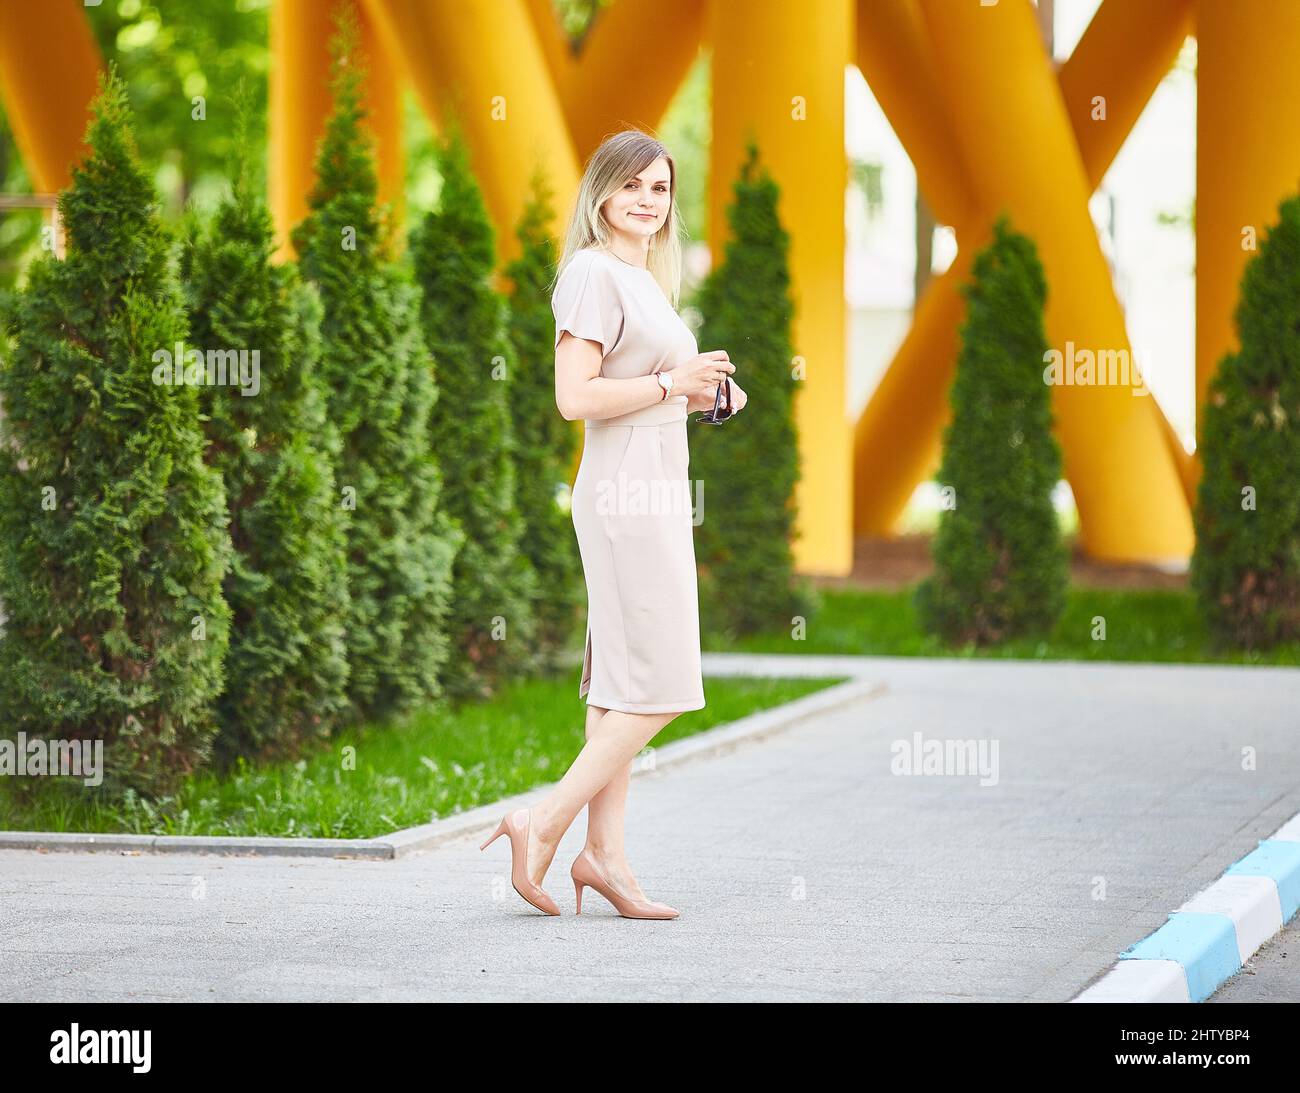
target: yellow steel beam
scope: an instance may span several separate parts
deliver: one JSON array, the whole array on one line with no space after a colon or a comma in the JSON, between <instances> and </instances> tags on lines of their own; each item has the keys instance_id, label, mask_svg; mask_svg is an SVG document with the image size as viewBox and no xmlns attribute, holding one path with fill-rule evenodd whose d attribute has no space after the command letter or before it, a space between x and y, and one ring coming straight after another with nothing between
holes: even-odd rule
<instances>
[{"instance_id":1,"label":"yellow steel beam","mask_svg":"<svg viewBox=\"0 0 1300 1093\"><path fill-rule=\"evenodd\" d=\"M89 120L88 107L97 90L103 63L82 5L78 0L0 0L0 95L22 159L36 192L53 193L71 185L71 167L86 154L84 138Z\"/></svg>"},{"instance_id":2,"label":"yellow steel beam","mask_svg":"<svg viewBox=\"0 0 1300 1093\"><path fill-rule=\"evenodd\" d=\"M968 276L974 254L990 240L989 220L963 234L963 244L951 266L943 274L932 278L918 302L911 327L859 419L854 434L855 531L861 535L887 535L908 503L916 484L934 473L940 464L942 431L951 416L947 394L960 346L958 329L965 316L965 302L957 290Z\"/></svg>"},{"instance_id":3,"label":"yellow steel beam","mask_svg":"<svg viewBox=\"0 0 1300 1093\"><path fill-rule=\"evenodd\" d=\"M920 0L947 103L981 209L1009 209L1014 226L1034 239L1050 286L1045 318L1050 345L1064 353L1070 344L1097 354L1130 352L1124 324L1088 208L1090 189L1057 81L1027 0L960 7L933 0ZM1066 475L1079 507L1082 545L1092 556L1106 560L1181 562L1189 556L1193 543L1190 513L1175 466L1164 443L1151 398L1136 396L1128 384L1060 385L1052 391L1057 432L1063 445Z\"/></svg>"},{"instance_id":4,"label":"yellow steel beam","mask_svg":"<svg viewBox=\"0 0 1300 1093\"><path fill-rule=\"evenodd\" d=\"M915 168L919 186L938 222L954 226L962 243L958 258L946 273L930 280L916 307L909 332L854 426L854 531L860 535L886 535L892 530L917 484L938 466L941 431L949 416L948 391L959 345L957 331L966 307L956 288L969 270L973 235L989 226L970 205L973 190L942 95L925 26L915 0L893 3L859 0L856 39L857 62Z\"/></svg>"},{"instance_id":5,"label":"yellow steel beam","mask_svg":"<svg viewBox=\"0 0 1300 1093\"><path fill-rule=\"evenodd\" d=\"M332 108L329 43L335 28L335 13L349 7L361 28L360 59L367 71L364 93L367 127L375 140L380 202L389 204L396 223L400 224L404 205L404 159L400 86L397 71L377 39L374 26L354 0L275 0L270 17L271 67L269 85L269 201L279 241L277 257L283 260L294 255L288 234L308 213L308 197L316 179L315 162L317 146Z\"/></svg>"},{"instance_id":6,"label":"yellow steel beam","mask_svg":"<svg viewBox=\"0 0 1300 1093\"><path fill-rule=\"evenodd\" d=\"M860 534L888 534L917 484L937 466L939 436L948 416L947 392L956 353L936 361L934 346L956 346L956 328L965 312L951 272L931 281L917 311L911 331L855 427L855 530ZM1104 3L1059 76L1078 143L1084 151L1089 190L1099 181L1156 84L1176 56L1189 29L1190 0L1153 0L1147 5ZM860 0L858 62L917 169L919 183L939 221L955 225L964 251L972 231L985 232L988 217L964 210L970 189L945 109L934 91L934 64L916 2L880 5ZM1176 435L1151 399L1165 447L1182 469L1188 459ZM1092 94L1105 94L1108 114L1100 135L1092 131ZM930 323L943 323L943 329L931 330Z\"/></svg>"},{"instance_id":7,"label":"yellow steel beam","mask_svg":"<svg viewBox=\"0 0 1300 1093\"><path fill-rule=\"evenodd\" d=\"M529 198L529 181L540 170L559 194L574 194L579 174L559 98L551 82L532 22L522 0L483 0L469 5L445 0L365 0L365 6L409 74L425 113L438 124L445 124L447 111L454 110L465 136L490 215L497 228L497 254L505 261L519 250L514 231Z\"/></svg>"},{"instance_id":8,"label":"yellow steel beam","mask_svg":"<svg viewBox=\"0 0 1300 1093\"><path fill-rule=\"evenodd\" d=\"M1058 77L1072 131L1081 155L1090 189L1097 188L1150 99L1152 93L1176 61L1186 37L1193 32L1192 0L1142 0L1142 4L1103 2L1070 57L1060 66ZM1105 118L1095 117L1099 99L1103 101Z\"/></svg>"},{"instance_id":9,"label":"yellow steel beam","mask_svg":"<svg viewBox=\"0 0 1300 1093\"><path fill-rule=\"evenodd\" d=\"M853 39L852 0L823 0L813 5L796 5L780 0L714 0L710 9L710 38L713 49L713 156L710 183L710 239L715 265L722 260L728 235L725 211L750 134L756 138L762 161L781 189L780 218L791 239L790 266L797 306L793 334L795 357L790 366L804 370L795 408L800 443L801 477L796 493L798 512L794 554L801 573L848 574L852 563L851 433L845 407L844 192L847 169L844 145L844 81ZM737 379L744 385L744 345L726 346L737 365Z\"/></svg>"},{"instance_id":10,"label":"yellow steel beam","mask_svg":"<svg viewBox=\"0 0 1300 1093\"><path fill-rule=\"evenodd\" d=\"M941 91L927 32L916 0L882 3L877 0L858 0L856 24L856 62L915 168L918 184L932 213L941 224L965 226L974 219L971 203L972 187Z\"/></svg>"},{"instance_id":11,"label":"yellow steel beam","mask_svg":"<svg viewBox=\"0 0 1300 1093\"><path fill-rule=\"evenodd\" d=\"M1073 132L1082 157L1090 192L1097 188L1147 104L1152 93L1176 61L1185 40L1194 30L1192 0L1145 0L1140 4L1103 3L1068 60L1060 68L1058 77ZM1152 399L1163 439L1176 467L1188 505L1194 504L1194 460L1158 404ZM1104 108L1104 118L1099 117L1098 104Z\"/></svg>"},{"instance_id":12,"label":"yellow steel beam","mask_svg":"<svg viewBox=\"0 0 1300 1093\"><path fill-rule=\"evenodd\" d=\"M1209 384L1224 354L1239 348L1234 319L1244 267L1256 252L1247 246L1277 222L1280 201L1295 194L1300 183L1300 138L1294 121L1300 114L1300 69L1295 56L1300 37L1300 5L1292 0L1242 0L1230 5L1197 0L1198 43L1196 290L1196 386L1198 407L1203 406ZM1192 478L1199 479L1200 461L1196 460Z\"/></svg>"},{"instance_id":13,"label":"yellow steel beam","mask_svg":"<svg viewBox=\"0 0 1300 1093\"><path fill-rule=\"evenodd\" d=\"M584 160L608 134L632 127L654 131L698 56L705 29L708 6L703 0L657 0L652 6L620 0L599 13L579 55L561 66L560 96L578 157ZM649 25L671 31L655 35L652 49L646 46ZM548 47L547 57L555 51Z\"/></svg>"}]
</instances>

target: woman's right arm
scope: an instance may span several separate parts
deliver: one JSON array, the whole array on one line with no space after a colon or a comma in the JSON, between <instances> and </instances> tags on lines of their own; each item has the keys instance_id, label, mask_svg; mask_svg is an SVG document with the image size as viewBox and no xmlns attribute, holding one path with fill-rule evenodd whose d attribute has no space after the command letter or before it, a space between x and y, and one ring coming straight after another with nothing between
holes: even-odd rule
<instances>
[{"instance_id":1,"label":"woman's right arm","mask_svg":"<svg viewBox=\"0 0 1300 1093\"><path fill-rule=\"evenodd\" d=\"M603 359L601 343L575 337L565 330L556 350L555 381L556 405L565 420L598 420L631 412L663 400L663 390L654 375L620 379L599 376Z\"/></svg>"},{"instance_id":2,"label":"woman's right arm","mask_svg":"<svg viewBox=\"0 0 1300 1093\"><path fill-rule=\"evenodd\" d=\"M598 420L617 416L650 406L663 400L663 391L654 374L628 378L608 378L599 375L603 359L601 343L576 337L564 330L556 350L555 391L557 409L566 420ZM715 389L720 379L734 370L725 351L719 350L699 355L670 372L674 379L673 395L687 395L689 399L706 389Z\"/></svg>"}]
</instances>

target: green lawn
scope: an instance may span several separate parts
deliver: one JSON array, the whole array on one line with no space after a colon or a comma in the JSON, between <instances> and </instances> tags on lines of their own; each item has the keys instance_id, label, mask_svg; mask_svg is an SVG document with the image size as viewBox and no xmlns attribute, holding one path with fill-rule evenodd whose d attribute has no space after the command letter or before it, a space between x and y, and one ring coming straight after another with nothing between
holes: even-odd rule
<instances>
[{"instance_id":1,"label":"green lawn","mask_svg":"<svg viewBox=\"0 0 1300 1093\"><path fill-rule=\"evenodd\" d=\"M325 751L299 762L231 772L223 779L209 773L189 780L175 797L154 804L132 797L124 807L106 807L92 790L68 780L24 779L36 792L30 802L16 799L16 777L0 781L0 829L78 832L124 832L167 835L243 835L351 838L374 837L484 804L560 778L583 746L585 706L577 696L577 668L552 678L521 681L508 686L492 701L341 734ZM839 679L710 679L705 680L707 707L675 718L651 743L652 748L822 689ZM348 747L356 749L350 764Z\"/></svg>"},{"instance_id":2,"label":"green lawn","mask_svg":"<svg viewBox=\"0 0 1300 1093\"><path fill-rule=\"evenodd\" d=\"M1214 651L1198 613L1193 593L1180 590L1117 590L1071 587L1062 619L1046 640L1017 640L996 648L950 647L920 631L913 602L913 589L891 590L822 589L820 609L808 619L803 637L796 640L788 630L728 642L706 633L705 648L728 651L916 656L970 656L1059 660L1199 662L1300 665L1300 643L1290 643L1264 652ZM1093 639L1094 617L1105 619L1105 640Z\"/></svg>"}]
</instances>

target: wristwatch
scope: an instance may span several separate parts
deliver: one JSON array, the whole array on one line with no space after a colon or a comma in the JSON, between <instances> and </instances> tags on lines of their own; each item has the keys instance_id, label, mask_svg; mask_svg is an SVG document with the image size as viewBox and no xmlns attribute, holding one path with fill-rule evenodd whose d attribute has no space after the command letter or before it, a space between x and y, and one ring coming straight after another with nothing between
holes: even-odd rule
<instances>
[{"instance_id":1,"label":"wristwatch","mask_svg":"<svg viewBox=\"0 0 1300 1093\"><path fill-rule=\"evenodd\" d=\"M656 373L656 378L664 393L660 401L666 400L672 392L674 381L671 373L661 372Z\"/></svg>"}]
</instances>

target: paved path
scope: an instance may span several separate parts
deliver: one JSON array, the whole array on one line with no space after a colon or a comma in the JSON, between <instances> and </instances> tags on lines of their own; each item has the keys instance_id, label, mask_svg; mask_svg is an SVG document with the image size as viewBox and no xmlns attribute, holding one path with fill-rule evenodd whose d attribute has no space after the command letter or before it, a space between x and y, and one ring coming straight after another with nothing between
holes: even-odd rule
<instances>
[{"instance_id":1,"label":"paved path","mask_svg":"<svg viewBox=\"0 0 1300 1093\"><path fill-rule=\"evenodd\" d=\"M510 889L505 840L479 853L480 834L395 862L0 851L0 996L7 1000L240 999L1067 1000L1111 967L1119 952L1163 924L1167 914L1300 810L1300 671L1268 668L1140 666L882 658L810 658L878 676L889 689L763 740L634 779L629 807L629 854L647 892L682 909L675 922L624 921L591 890L577 918L566 868L582 842L583 815L565 839L545 884L567 915L539 915ZM927 740L997 743L997 784L981 785L979 776L891 774L891 742ZM705 670L779 670L781 659L709 656ZM1255 749L1256 770L1241 770L1245 748Z\"/></svg>"}]
</instances>

